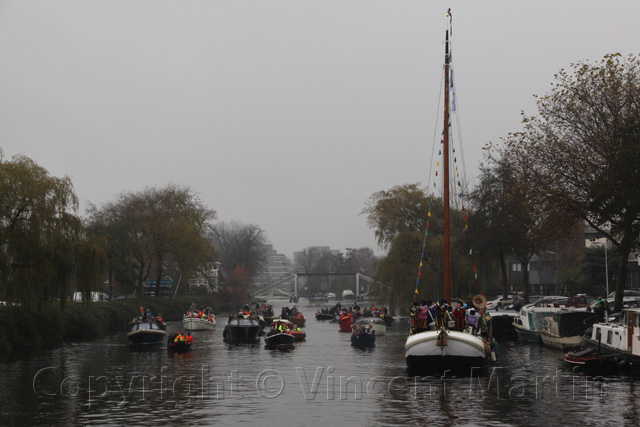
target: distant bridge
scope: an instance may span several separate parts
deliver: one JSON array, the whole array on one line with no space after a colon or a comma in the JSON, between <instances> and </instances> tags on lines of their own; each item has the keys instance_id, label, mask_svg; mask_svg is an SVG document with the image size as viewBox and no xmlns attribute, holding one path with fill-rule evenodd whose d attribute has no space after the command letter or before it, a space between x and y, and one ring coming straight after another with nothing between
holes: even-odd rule
<instances>
[{"instance_id":1,"label":"distant bridge","mask_svg":"<svg viewBox=\"0 0 640 427\"><path fill-rule=\"evenodd\" d=\"M294 296L299 299L298 277L322 276L356 276L356 298L360 297L360 279L366 280L370 283L374 283L373 279L360 273L305 273L295 272L280 276L266 284L266 285L253 292L253 294L259 295L267 291L292 279L294 279Z\"/></svg>"}]
</instances>

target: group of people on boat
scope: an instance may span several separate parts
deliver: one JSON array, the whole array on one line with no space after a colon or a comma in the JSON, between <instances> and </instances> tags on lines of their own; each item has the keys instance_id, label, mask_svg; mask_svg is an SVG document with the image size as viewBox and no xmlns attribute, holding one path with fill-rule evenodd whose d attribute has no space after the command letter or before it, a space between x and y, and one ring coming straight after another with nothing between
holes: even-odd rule
<instances>
[{"instance_id":1,"label":"group of people on boat","mask_svg":"<svg viewBox=\"0 0 640 427\"><path fill-rule=\"evenodd\" d=\"M387 307L384 305L380 308L374 306L372 307L365 307L361 308L357 303L350 307L340 307L338 302L339 313L341 317L348 315L352 317L354 320L358 319L362 317L378 317L384 320L385 318L389 316ZM334 309L326 309L322 311L324 312L332 313Z\"/></svg>"},{"instance_id":2,"label":"group of people on boat","mask_svg":"<svg viewBox=\"0 0 640 427\"><path fill-rule=\"evenodd\" d=\"M166 328L166 324L163 319L161 312L156 316L153 314L150 308L145 308L141 306L138 313L132 320L130 323L147 323L145 322L155 323L162 329Z\"/></svg>"},{"instance_id":3,"label":"group of people on boat","mask_svg":"<svg viewBox=\"0 0 640 427\"><path fill-rule=\"evenodd\" d=\"M446 300L442 300L434 302L425 298L419 301L414 301L410 311L411 334L417 333L434 329L447 328L450 322L453 322L453 330L458 331L467 331L475 335L484 334L488 334L491 320L491 316L482 309L477 309L473 306L469 306L460 299L454 301L454 305L448 304Z\"/></svg>"},{"instance_id":4,"label":"group of people on boat","mask_svg":"<svg viewBox=\"0 0 640 427\"><path fill-rule=\"evenodd\" d=\"M352 326L353 330L353 335L370 334L375 334L375 331L370 323L368 326L362 325L355 325L355 324Z\"/></svg>"},{"instance_id":5,"label":"group of people on boat","mask_svg":"<svg viewBox=\"0 0 640 427\"><path fill-rule=\"evenodd\" d=\"M287 307L289 306L282 307L281 313L280 317L287 320L293 318L303 318L305 317L301 314L296 305L295 305L291 308Z\"/></svg>"},{"instance_id":6,"label":"group of people on boat","mask_svg":"<svg viewBox=\"0 0 640 427\"><path fill-rule=\"evenodd\" d=\"M206 319L213 322L215 318L212 307L208 306L206 308L202 305L198 308L196 304L192 303L190 307L187 310L186 317L192 317L197 318Z\"/></svg>"},{"instance_id":7,"label":"group of people on boat","mask_svg":"<svg viewBox=\"0 0 640 427\"><path fill-rule=\"evenodd\" d=\"M168 345L173 344L171 343L186 342L190 344L193 343L193 337L190 332L187 332L186 334L182 331L175 331L170 334L168 338Z\"/></svg>"}]
</instances>

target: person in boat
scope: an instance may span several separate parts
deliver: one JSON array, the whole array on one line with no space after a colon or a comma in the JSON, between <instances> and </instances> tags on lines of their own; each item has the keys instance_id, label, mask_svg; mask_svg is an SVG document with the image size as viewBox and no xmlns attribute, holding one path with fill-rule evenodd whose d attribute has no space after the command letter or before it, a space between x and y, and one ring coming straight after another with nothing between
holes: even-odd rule
<instances>
[{"instance_id":1,"label":"person in boat","mask_svg":"<svg viewBox=\"0 0 640 427\"><path fill-rule=\"evenodd\" d=\"M177 335L177 332L172 332L168 337L167 345L169 345L173 343Z\"/></svg>"},{"instance_id":2,"label":"person in boat","mask_svg":"<svg viewBox=\"0 0 640 427\"><path fill-rule=\"evenodd\" d=\"M187 311L189 315L189 313L195 313L197 311L197 307L195 303L192 303L188 309Z\"/></svg>"},{"instance_id":3,"label":"person in boat","mask_svg":"<svg viewBox=\"0 0 640 427\"><path fill-rule=\"evenodd\" d=\"M185 341L185 338L183 332L179 331L176 336L174 340L174 342L180 342Z\"/></svg>"},{"instance_id":4,"label":"person in boat","mask_svg":"<svg viewBox=\"0 0 640 427\"><path fill-rule=\"evenodd\" d=\"M438 303L434 308L435 315L436 317L435 321L437 330L443 327L447 328L450 318L448 310L448 307L446 303Z\"/></svg>"},{"instance_id":5,"label":"person in boat","mask_svg":"<svg viewBox=\"0 0 640 427\"><path fill-rule=\"evenodd\" d=\"M191 333L192 332L188 332L186 337L186 341L191 344L193 343L193 337Z\"/></svg>"},{"instance_id":6,"label":"person in boat","mask_svg":"<svg viewBox=\"0 0 640 427\"><path fill-rule=\"evenodd\" d=\"M434 306L431 300L426 300L425 309L426 307L426 328L427 330L431 329L431 324L436 321L435 320Z\"/></svg>"},{"instance_id":7,"label":"person in boat","mask_svg":"<svg viewBox=\"0 0 640 427\"><path fill-rule=\"evenodd\" d=\"M466 316L466 323L471 329L471 331L473 335L477 335L479 326L479 321L480 317L479 314L474 310L476 309L472 307L469 311Z\"/></svg>"},{"instance_id":8,"label":"person in boat","mask_svg":"<svg viewBox=\"0 0 640 427\"><path fill-rule=\"evenodd\" d=\"M465 310L460 301L458 301L454 310L453 311L453 318L455 323L454 327L455 331L463 331L466 325L466 314Z\"/></svg>"},{"instance_id":9,"label":"person in boat","mask_svg":"<svg viewBox=\"0 0 640 427\"><path fill-rule=\"evenodd\" d=\"M416 332L422 332L428 330L428 307L426 301L426 299L422 299L419 304L417 308Z\"/></svg>"},{"instance_id":10,"label":"person in boat","mask_svg":"<svg viewBox=\"0 0 640 427\"><path fill-rule=\"evenodd\" d=\"M492 337L492 319L490 313L487 311L482 312L481 310L480 317L480 332L482 337Z\"/></svg>"},{"instance_id":11,"label":"person in boat","mask_svg":"<svg viewBox=\"0 0 640 427\"><path fill-rule=\"evenodd\" d=\"M596 315L596 322L604 322L606 315L607 307L607 303L602 296L599 296L595 306L594 311Z\"/></svg>"},{"instance_id":12,"label":"person in boat","mask_svg":"<svg viewBox=\"0 0 640 427\"><path fill-rule=\"evenodd\" d=\"M417 331L418 323L419 303L417 300L414 300L411 307L410 312L409 318L410 328L412 334L416 332Z\"/></svg>"},{"instance_id":13,"label":"person in boat","mask_svg":"<svg viewBox=\"0 0 640 427\"><path fill-rule=\"evenodd\" d=\"M298 312L297 306L295 304L290 311L290 316L296 317L296 316Z\"/></svg>"}]
</instances>

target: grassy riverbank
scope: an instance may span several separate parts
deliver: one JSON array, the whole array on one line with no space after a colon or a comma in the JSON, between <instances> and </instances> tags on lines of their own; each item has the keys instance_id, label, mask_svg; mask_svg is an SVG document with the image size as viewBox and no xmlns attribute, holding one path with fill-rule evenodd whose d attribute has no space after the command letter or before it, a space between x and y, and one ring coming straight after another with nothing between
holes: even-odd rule
<instances>
[{"instance_id":1,"label":"grassy riverbank","mask_svg":"<svg viewBox=\"0 0 640 427\"><path fill-rule=\"evenodd\" d=\"M192 302L200 305L213 307L215 313L225 319L229 311L214 295L187 296L174 299L160 298L127 299L110 302L68 303L63 312L58 306L46 308L41 312L28 312L17 306L0 307L0 361L21 353L37 351L42 349L60 346L63 342L84 341L100 337L109 334L126 331L128 322L137 314L140 306L150 309L155 314L161 313L165 321L179 320Z\"/></svg>"}]
</instances>

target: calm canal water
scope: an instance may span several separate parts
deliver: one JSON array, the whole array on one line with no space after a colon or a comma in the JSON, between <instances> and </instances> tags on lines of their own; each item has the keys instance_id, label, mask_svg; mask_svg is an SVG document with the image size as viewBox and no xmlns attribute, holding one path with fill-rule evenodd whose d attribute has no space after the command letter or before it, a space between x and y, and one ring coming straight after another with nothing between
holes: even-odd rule
<instances>
[{"instance_id":1,"label":"calm canal water","mask_svg":"<svg viewBox=\"0 0 640 427\"><path fill-rule=\"evenodd\" d=\"M339 333L337 323L315 321L315 309L302 302L298 306L307 318L307 339L290 351L266 350L263 343L253 346L228 346L221 340L226 315L220 314L216 331L196 332L193 352L186 354L170 354L165 350L138 352L129 350L124 333L86 343L72 344L1 365L3 372L0 382L1 425L221 425L244 424L268 426L303 426L329 424L364 426L412 425L498 425L502 426L579 425L635 425L640 418L640 383L637 378L625 375L593 377L573 373L565 367L562 353L532 344L506 342L499 344L499 362L482 376L469 378L413 377L406 372L403 350L407 334L406 319L396 319L386 336L378 336L375 349L359 350L351 347L349 334ZM271 301L277 313L288 302ZM180 323L168 323L167 332L180 328Z\"/></svg>"}]
</instances>

